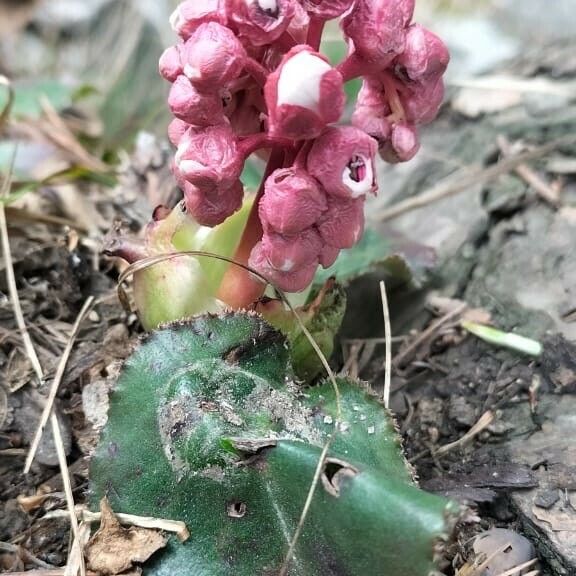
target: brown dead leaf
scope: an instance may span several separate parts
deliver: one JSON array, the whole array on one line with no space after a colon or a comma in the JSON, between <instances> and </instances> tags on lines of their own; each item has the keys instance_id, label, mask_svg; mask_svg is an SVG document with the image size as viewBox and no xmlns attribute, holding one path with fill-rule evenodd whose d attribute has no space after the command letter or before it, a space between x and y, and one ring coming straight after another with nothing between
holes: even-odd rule
<instances>
[{"instance_id":1,"label":"brown dead leaf","mask_svg":"<svg viewBox=\"0 0 576 576\"><path fill-rule=\"evenodd\" d=\"M542 522L548 523L554 532L576 532L576 514L570 510L546 510L535 507L533 507L532 512L535 517Z\"/></svg>"},{"instance_id":2,"label":"brown dead leaf","mask_svg":"<svg viewBox=\"0 0 576 576\"><path fill-rule=\"evenodd\" d=\"M166 545L167 539L156 530L135 527L123 528L114 514L106 498L103 498L100 503L101 515L101 522L99 530L92 536L86 549L87 564L90 569L104 575L116 575L131 570L131 573L136 573L133 564L145 562L150 556Z\"/></svg>"}]
</instances>

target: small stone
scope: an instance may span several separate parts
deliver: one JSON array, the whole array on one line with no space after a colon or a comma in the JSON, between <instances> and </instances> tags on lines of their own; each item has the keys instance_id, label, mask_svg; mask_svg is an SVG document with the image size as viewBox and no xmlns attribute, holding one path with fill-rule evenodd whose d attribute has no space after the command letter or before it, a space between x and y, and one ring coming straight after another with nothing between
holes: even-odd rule
<instances>
[{"instance_id":1,"label":"small stone","mask_svg":"<svg viewBox=\"0 0 576 576\"><path fill-rule=\"evenodd\" d=\"M531 542L523 536L511 530L498 528L494 528L477 536L474 542L473 549L476 555L489 560L486 562L485 567L480 576L497 576L531 560L535 557L535 550ZM524 572L518 572L518 576L530 571L530 567Z\"/></svg>"},{"instance_id":2,"label":"small stone","mask_svg":"<svg viewBox=\"0 0 576 576\"><path fill-rule=\"evenodd\" d=\"M333 422L333 418L331 416L327 415L326 415L323 420L324 424L332 424Z\"/></svg>"},{"instance_id":3,"label":"small stone","mask_svg":"<svg viewBox=\"0 0 576 576\"><path fill-rule=\"evenodd\" d=\"M549 490L542 490L538 492L534 501L534 505L538 507L546 509L550 509L560 498L558 490L551 489Z\"/></svg>"}]
</instances>

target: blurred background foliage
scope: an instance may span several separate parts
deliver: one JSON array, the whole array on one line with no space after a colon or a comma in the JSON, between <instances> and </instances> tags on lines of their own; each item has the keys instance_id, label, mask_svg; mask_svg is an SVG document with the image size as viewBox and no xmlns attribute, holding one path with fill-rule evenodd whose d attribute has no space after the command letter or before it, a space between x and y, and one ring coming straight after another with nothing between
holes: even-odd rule
<instances>
[{"instance_id":1,"label":"blurred background foliage","mask_svg":"<svg viewBox=\"0 0 576 576\"><path fill-rule=\"evenodd\" d=\"M164 103L167 86L157 75L157 60L163 48L175 40L167 18L178 2L171 0L0 0L0 71L15 82L17 98L14 113L22 116L39 114L39 96L44 95L58 111L74 103L97 114L101 121L98 134L109 149L129 146L140 129L162 135L169 118ZM548 0L526 0L520 3L513 0L417 0L417 19L439 33L451 46L453 57L449 80L487 68L500 60L514 55L531 40L551 38L572 34L573 28L565 25L568 19L574 19L573 0L554 0L555 10L547 10ZM337 26L332 24L325 35L325 49L331 60L338 61L347 50L339 37ZM348 94L353 99L359 83L349 83Z\"/></svg>"}]
</instances>

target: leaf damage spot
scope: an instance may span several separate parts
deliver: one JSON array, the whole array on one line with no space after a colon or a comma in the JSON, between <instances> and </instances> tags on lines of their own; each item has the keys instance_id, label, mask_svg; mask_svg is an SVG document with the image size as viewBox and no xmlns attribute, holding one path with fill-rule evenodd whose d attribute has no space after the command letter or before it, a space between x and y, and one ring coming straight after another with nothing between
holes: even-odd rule
<instances>
[{"instance_id":1,"label":"leaf damage spot","mask_svg":"<svg viewBox=\"0 0 576 576\"><path fill-rule=\"evenodd\" d=\"M227 504L227 513L228 517L233 518L240 518L244 517L247 511L247 507L244 502L236 501L232 501Z\"/></svg>"},{"instance_id":2,"label":"leaf damage spot","mask_svg":"<svg viewBox=\"0 0 576 576\"><path fill-rule=\"evenodd\" d=\"M327 457L325 461L323 471L321 475L321 483L325 490L331 495L337 498L340 497L344 482L355 477L359 472L359 470L350 464L343 460L331 457Z\"/></svg>"}]
</instances>

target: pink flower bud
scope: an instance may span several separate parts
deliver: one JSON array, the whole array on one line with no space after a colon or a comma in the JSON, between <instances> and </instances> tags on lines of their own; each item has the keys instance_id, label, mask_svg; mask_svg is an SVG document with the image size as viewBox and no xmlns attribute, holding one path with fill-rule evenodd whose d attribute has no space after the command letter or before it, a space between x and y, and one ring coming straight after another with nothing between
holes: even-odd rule
<instances>
[{"instance_id":1,"label":"pink flower bud","mask_svg":"<svg viewBox=\"0 0 576 576\"><path fill-rule=\"evenodd\" d=\"M450 59L448 51L445 45L440 38L425 28L417 24L413 24L408 28L406 38L406 46L404 51L398 58L396 62L396 68L400 68L404 75L411 80L421 80L429 78L437 79L444 74Z\"/></svg>"},{"instance_id":2,"label":"pink flower bud","mask_svg":"<svg viewBox=\"0 0 576 576\"><path fill-rule=\"evenodd\" d=\"M159 62L159 71L162 77L171 82L174 82L178 76L182 74L182 68L180 54L180 48L178 44L177 46L172 46L166 49L161 56Z\"/></svg>"},{"instance_id":3,"label":"pink flower bud","mask_svg":"<svg viewBox=\"0 0 576 576\"><path fill-rule=\"evenodd\" d=\"M323 268L328 268L335 263L340 252L340 249L329 245L325 245L322 249L320 254L319 261Z\"/></svg>"},{"instance_id":4,"label":"pink flower bud","mask_svg":"<svg viewBox=\"0 0 576 576\"><path fill-rule=\"evenodd\" d=\"M336 18L340 16L350 9L355 0L301 0L304 8L308 13L322 20L328 20Z\"/></svg>"},{"instance_id":5,"label":"pink flower bud","mask_svg":"<svg viewBox=\"0 0 576 576\"><path fill-rule=\"evenodd\" d=\"M174 31L184 39L188 39L198 27L202 24L210 22L215 22L223 25L226 24L226 18L223 10L220 5L222 0L186 0L179 5L170 17L170 23Z\"/></svg>"},{"instance_id":6,"label":"pink flower bud","mask_svg":"<svg viewBox=\"0 0 576 576\"><path fill-rule=\"evenodd\" d=\"M391 133L391 121L387 118L391 115L391 110L380 89L375 83L365 79L359 92L355 108L351 118L352 125L367 133L370 136L374 138L380 143L388 139Z\"/></svg>"},{"instance_id":7,"label":"pink flower bud","mask_svg":"<svg viewBox=\"0 0 576 576\"><path fill-rule=\"evenodd\" d=\"M226 12L230 22L238 31L241 37L246 37L255 47L273 43L286 31L294 14L294 8L295 0L225 0Z\"/></svg>"},{"instance_id":8,"label":"pink flower bud","mask_svg":"<svg viewBox=\"0 0 576 576\"><path fill-rule=\"evenodd\" d=\"M199 92L190 82L185 76L179 76L172 85L168 98L168 104L171 111L176 117L192 125L199 126L208 126L220 124L226 121L223 110L221 98L215 93L208 94Z\"/></svg>"},{"instance_id":9,"label":"pink flower bud","mask_svg":"<svg viewBox=\"0 0 576 576\"><path fill-rule=\"evenodd\" d=\"M306 42L310 19L307 13L303 8L300 3L296 2L294 5L294 14L291 20L287 31L297 44L305 44Z\"/></svg>"},{"instance_id":10,"label":"pink flower bud","mask_svg":"<svg viewBox=\"0 0 576 576\"><path fill-rule=\"evenodd\" d=\"M177 118L174 118L170 123L168 127L168 137L171 143L176 147L177 147L181 140L184 134L191 126L184 121Z\"/></svg>"},{"instance_id":11,"label":"pink flower bud","mask_svg":"<svg viewBox=\"0 0 576 576\"><path fill-rule=\"evenodd\" d=\"M265 185L265 192L259 204L259 217L265 229L268 227L281 234L290 235L298 234L315 223L327 207L325 195L321 190L316 180L303 171L295 168L287 168L274 171L267 179Z\"/></svg>"},{"instance_id":12,"label":"pink flower bud","mask_svg":"<svg viewBox=\"0 0 576 576\"><path fill-rule=\"evenodd\" d=\"M363 234L364 226L364 198L351 199L329 198L329 204L328 209L323 215L318 225L318 229L323 241L329 246L341 249L350 248L356 244Z\"/></svg>"},{"instance_id":13,"label":"pink flower bud","mask_svg":"<svg viewBox=\"0 0 576 576\"><path fill-rule=\"evenodd\" d=\"M426 124L432 121L437 115L444 98L444 85L443 80L440 76L437 80L433 79L423 81L410 83L407 88L401 99L403 105L407 121L417 124Z\"/></svg>"},{"instance_id":14,"label":"pink flower bud","mask_svg":"<svg viewBox=\"0 0 576 576\"><path fill-rule=\"evenodd\" d=\"M199 26L180 49L183 72L197 89L212 92L224 86L242 73L247 58L245 50L240 42L231 30L215 22L209 22Z\"/></svg>"},{"instance_id":15,"label":"pink flower bud","mask_svg":"<svg viewBox=\"0 0 576 576\"><path fill-rule=\"evenodd\" d=\"M238 148L236 138L229 125L223 125L210 127L200 130L192 128L187 131L180 141L175 157L176 176L189 182L205 193L215 189L225 189L234 185L239 178L244 164L244 158Z\"/></svg>"},{"instance_id":16,"label":"pink flower bud","mask_svg":"<svg viewBox=\"0 0 576 576\"><path fill-rule=\"evenodd\" d=\"M391 138L380 148L380 154L383 159L391 163L405 162L413 158L418 151L420 147L418 136L416 129L413 125L399 123L392 126Z\"/></svg>"},{"instance_id":17,"label":"pink flower bud","mask_svg":"<svg viewBox=\"0 0 576 576\"><path fill-rule=\"evenodd\" d=\"M313 51L307 46L296 46L287 53L276 70L269 75L265 88L265 95L269 116L269 130L271 135L284 137L297 140L316 138L327 124L338 121L343 111L345 100L342 76L328 62L323 55Z\"/></svg>"},{"instance_id":18,"label":"pink flower bud","mask_svg":"<svg viewBox=\"0 0 576 576\"><path fill-rule=\"evenodd\" d=\"M370 192L375 192L378 188L375 180L374 159L377 149L377 142L365 133L357 128L349 126L342 127L331 127L325 130L321 136L315 140L307 158L307 171L318 180L329 195L347 199L359 198Z\"/></svg>"},{"instance_id":19,"label":"pink flower bud","mask_svg":"<svg viewBox=\"0 0 576 576\"><path fill-rule=\"evenodd\" d=\"M347 37L352 41L355 52L364 60L377 66L381 69L387 67L394 58L403 52L405 44L406 28L412 19L414 8L415 0L357 0L353 8L344 18L341 25Z\"/></svg>"},{"instance_id":20,"label":"pink flower bud","mask_svg":"<svg viewBox=\"0 0 576 576\"><path fill-rule=\"evenodd\" d=\"M317 262L311 263L299 269L292 272L284 272L277 270L271 266L267 258L261 242L259 242L252 250L248 263L249 266L261 274L275 286L287 292L298 292L303 290L309 286L313 279L317 268Z\"/></svg>"},{"instance_id":21,"label":"pink flower bud","mask_svg":"<svg viewBox=\"0 0 576 576\"><path fill-rule=\"evenodd\" d=\"M292 272L297 270L314 262L317 263L322 246L322 241L317 231L312 228L308 228L296 236L287 237L273 232L264 233L262 240L262 249L268 261L273 268L282 272Z\"/></svg>"},{"instance_id":22,"label":"pink flower bud","mask_svg":"<svg viewBox=\"0 0 576 576\"><path fill-rule=\"evenodd\" d=\"M205 193L188 182L185 182L183 190L187 212L201 225L212 227L222 223L229 217L241 208L243 199L244 188L241 182L238 179L235 183L228 187L224 187L219 189L213 189Z\"/></svg>"}]
</instances>

